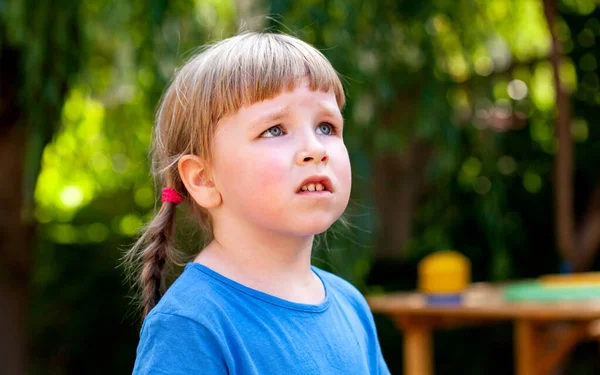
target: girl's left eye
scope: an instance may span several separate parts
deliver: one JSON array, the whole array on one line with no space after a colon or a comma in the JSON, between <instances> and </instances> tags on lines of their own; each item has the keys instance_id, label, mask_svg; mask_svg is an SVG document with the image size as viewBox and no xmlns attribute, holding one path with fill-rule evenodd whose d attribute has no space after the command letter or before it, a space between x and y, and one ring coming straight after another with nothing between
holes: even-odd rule
<instances>
[{"instance_id":1,"label":"girl's left eye","mask_svg":"<svg viewBox=\"0 0 600 375\"><path fill-rule=\"evenodd\" d=\"M330 135L333 134L334 130L334 126L328 123L320 123L317 129L318 130L320 134L326 135Z\"/></svg>"}]
</instances>

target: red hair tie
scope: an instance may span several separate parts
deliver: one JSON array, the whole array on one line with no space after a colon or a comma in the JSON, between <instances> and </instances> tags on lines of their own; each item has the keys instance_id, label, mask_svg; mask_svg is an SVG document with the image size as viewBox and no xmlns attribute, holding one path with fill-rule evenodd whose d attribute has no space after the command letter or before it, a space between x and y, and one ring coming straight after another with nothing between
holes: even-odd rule
<instances>
[{"instance_id":1,"label":"red hair tie","mask_svg":"<svg viewBox=\"0 0 600 375\"><path fill-rule=\"evenodd\" d=\"M171 188L163 188L162 191L162 202L171 202L177 205L183 201L183 197L173 189Z\"/></svg>"}]
</instances>

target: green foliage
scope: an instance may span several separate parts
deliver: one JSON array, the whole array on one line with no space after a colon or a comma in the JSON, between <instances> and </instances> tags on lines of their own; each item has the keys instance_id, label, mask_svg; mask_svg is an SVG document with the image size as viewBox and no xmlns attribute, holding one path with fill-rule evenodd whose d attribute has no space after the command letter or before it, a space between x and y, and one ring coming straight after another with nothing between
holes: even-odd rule
<instances>
[{"instance_id":1,"label":"green foliage","mask_svg":"<svg viewBox=\"0 0 600 375\"><path fill-rule=\"evenodd\" d=\"M58 127L58 119L66 91L73 76L80 68L83 50L80 42L79 11L78 2L44 0L40 1L12 1L2 0L0 4L0 48L8 58L17 60L18 71L3 70L3 74L16 75L18 84L18 101L17 105L24 116L18 119L19 125L27 129L30 135L26 157L23 215L27 221L31 220L33 205L33 191L40 168L40 161L43 150Z\"/></svg>"},{"instance_id":2,"label":"green foliage","mask_svg":"<svg viewBox=\"0 0 600 375\"><path fill-rule=\"evenodd\" d=\"M406 245L406 263L411 264L432 251L454 247L472 259L474 280L503 280L557 271L558 263L553 235L552 202L552 162L558 146L553 127L555 110L552 68L546 60L551 42L539 0L378 1L330 0L326 2L277 0L267 4L272 29L287 31L320 48L343 76L348 96L345 139L352 159L354 178L352 201L346 216L349 229L340 223L322 238L314 259L317 264L333 270L366 291L373 287L365 283L373 258L374 238L380 223L373 206L373 160L383 155L404 153L416 142L430 145L434 151L426 170L423 192L413 218L412 234ZM0 47L19 50L21 104L32 132L27 175L37 177L37 166L42 166L35 190L35 219L40 223L34 286L32 322L34 372L79 373L90 369L86 363L98 363L98 373L130 372L137 338L137 322L127 304L127 290L117 267L120 250L131 242L136 230L153 215L156 197L149 174L148 146L155 105L173 72L201 43L233 35L240 24L238 2L210 0L197 1L107 2L34 2L26 1L0 2ZM579 216L598 177L600 128L593 126L600 99L597 40L600 35L600 14L593 1L564 1L557 30L566 55L560 76L574 100L575 116L572 131L576 147L576 205ZM473 373L505 373L506 368L490 369L486 361L492 351L481 350L479 358L472 358L473 343L484 342L490 331L474 331L444 335L437 351L446 364L443 373L460 372L460 362L473 361ZM183 250L195 251L193 235L186 229L180 232ZM443 354L457 340L468 340L471 349ZM503 329L490 333L497 343L509 340ZM385 321L383 339L398 340ZM511 359L507 347L493 344L503 358ZM400 274L404 286L415 282ZM99 357L110 346L111 355Z\"/></svg>"}]
</instances>

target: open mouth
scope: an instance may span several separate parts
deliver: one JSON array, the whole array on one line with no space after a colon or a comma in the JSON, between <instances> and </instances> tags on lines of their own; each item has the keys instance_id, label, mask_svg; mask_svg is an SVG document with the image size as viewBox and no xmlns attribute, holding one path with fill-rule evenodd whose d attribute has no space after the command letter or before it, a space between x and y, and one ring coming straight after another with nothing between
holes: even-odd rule
<instances>
[{"instance_id":1,"label":"open mouth","mask_svg":"<svg viewBox=\"0 0 600 375\"><path fill-rule=\"evenodd\" d=\"M324 176L313 176L309 178L302 182L302 183L296 193L324 192L332 193L333 189L331 181L328 177Z\"/></svg>"},{"instance_id":2,"label":"open mouth","mask_svg":"<svg viewBox=\"0 0 600 375\"><path fill-rule=\"evenodd\" d=\"M326 186L321 183L311 183L309 184L303 185L299 191L297 192L316 191L327 191L327 190Z\"/></svg>"}]
</instances>

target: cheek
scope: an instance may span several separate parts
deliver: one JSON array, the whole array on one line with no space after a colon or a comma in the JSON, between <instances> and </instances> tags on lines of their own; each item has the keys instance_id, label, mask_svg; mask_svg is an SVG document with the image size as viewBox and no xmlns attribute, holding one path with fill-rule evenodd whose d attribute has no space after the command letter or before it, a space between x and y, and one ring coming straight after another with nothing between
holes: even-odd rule
<instances>
[{"instance_id":1,"label":"cheek","mask_svg":"<svg viewBox=\"0 0 600 375\"><path fill-rule=\"evenodd\" d=\"M283 152L272 152L262 149L239 149L237 150L231 150L227 158L221 158L222 162L219 167L221 178L221 188L224 198L249 202L247 198L251 198L254 202L261 201L274 198L273 193L284 188L286 177L289 172L289 163L285 161L285 156Z\"/></svg>"},{"instance_id":2,"label":"cheek","mask_svg":"<svg viewBox=\"0 0 600 375\"><path fill-rule=\"evenodd\" d=\"M343 188L349 192L351 187L351 167L348 152L344 144L342 143L332 148L331 155L332 160L335 160L334 169L336 176Z\"/></svg>"},{"instance_id":3,"label":"cheek","mask_svg":"<svg viewBox=\"0 0 600 375\"><path fill-rule=\"evenodd\" d=\"M251 153L244 153L241 164L245 167L238 169L237 176L232 176L240 181L235 191L230 191L235 195L229 197L229 201L236 206L240 214L260 225L271 226L281 221L289 204L289 198L291 191L289 180L289 163L282 153L263 152Z\"/></svg>"},{"instance_id":4,"label":"cheek","mask_svg":"<svg viewBox=\"0 0 600 375\"><path fill-rule=\"evenodd\" d=\"M249 178L258 183L261 188L268 189L271 187L279 187L286 181L286 177L289 178L289 162L287 161L282 153L260 152L254 157L248 160L248 169L245 173L249 174Z\"/></svg>"},{"instance_id":5,"label":"cheek","mask_svg":"<svg viewBox=\"0 0 600 375\"><path fill-rule=\"evenodd\" d=\"M259 192L257 198L262 200L267 197L270 199L276 199L275 193L281 194L284 188L285 183L289 177L289 156L286 151L273 142L273 144L256 145L245 150L239 157L245 167L240 173L243 174L247 184L252 184L256 188L252 189Z\"/></svg>"}]
</instances>

